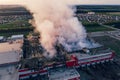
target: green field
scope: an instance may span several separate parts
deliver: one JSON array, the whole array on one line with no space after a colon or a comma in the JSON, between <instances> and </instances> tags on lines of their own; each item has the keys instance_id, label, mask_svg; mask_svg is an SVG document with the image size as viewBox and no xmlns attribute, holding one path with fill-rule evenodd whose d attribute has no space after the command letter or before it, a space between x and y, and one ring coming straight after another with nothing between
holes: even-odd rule
<instances>
[{"instance_id":1,"label":"green field","mask_svg":"<svg viewBox=\"0 0 120 80\"><path fill-rule=\"evenodd\" d=\"M102 26L97 23L90 23L86 22L88 23L84 22L83 24L85 27L87 31L87 32L91 32L104 31L112 31L113 29Z\"/></svg>"},{"instance_id":2,"label":"green field","mask_svg":"<svg viewBox=\"0 0 120 80\"><path fill-rule=\"evenodd\" d=\"M116 54L120 55L120 41L115 39L108 36L102 36L100 37L94 37L95 41L97 41L98 42L106 47L110 48L116 52Z\"/></svg>"},{"instance_id":3,"label":"green field","mask_svg":"<svg viewBox=\"0 0 120 80\"><path fill-rule=\"evenodd\" d=\"M120 16L120 12L110 12L108 13L105 14L116 16Z\"/></svg>"},{"instance_id":4,"label":"green field","mask_svg":"<svg viewBox=\"0 0 120 80\"><path fill-rule=\"evenodd\" d=\"M0 24L0 29L10 29L23 28L30 27L32 25L27 22L29 21L15 21L13 22L12 22L4 24Z\"/></svg>"},{"instance_id":5,"label":"green field","mask_svg":"<svg viewBox=\"0 0 120 80\"><path fill-rule=\"evenodd\" d=\"M31 31L33 31L33 29L32 25L27 22L29 21L15 21L13 22L4 24L0 24L0 36L6 36L16 34L27 34ZM86 32L91 32L104 31L110 31L114 29L103 27L105 26L102 26L97 23L93 23L83 22L83 26L84 25L86 30L88 31Z\"/></svg>"},{"instance_id":6,"label":"green field","mask_svg":"<svg viewBox=\"0 0 120 80\"><path fill-rule=\"evenodd\" d=\"M27 35L30 31L33 31L33 27L31 26L32 25L27 22L29 21L15 21L13 22L4 24L0 24L0 36L8 36L16 34L23 34Z\"/></svg>"},{"instance_id":7,"label":"green field","mask_svg":"<svg viewBox=\"0 0 120 80\"><path fill-rule=\"evenodd\" d=\"M120 29L120 21L115 21L111 22L105 23L105 25L112 26L112 27Z\"/></svg>"}]
</instances>

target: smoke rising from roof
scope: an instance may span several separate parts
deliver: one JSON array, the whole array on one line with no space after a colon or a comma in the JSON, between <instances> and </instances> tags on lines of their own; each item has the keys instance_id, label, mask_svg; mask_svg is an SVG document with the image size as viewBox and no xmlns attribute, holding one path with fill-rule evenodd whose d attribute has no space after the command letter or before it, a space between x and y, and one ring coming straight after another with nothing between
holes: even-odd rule
<instances>
[{"instance_id":1,"label":"smoke rising from roof","mask_svg":"<svg viewBox=\"0 0 120 80\"><path fill-rule=\"evenodd\" d=\"M35 0L16 0L12 1L8 0L4 0L11 4L17 4L25 6L32 14L33 12L34 21L33 25L35 25L36 29L36 30L40 32L40 38L41 36L40 42L42 45L46 50L46 51L50 53L48 56L48 54L44 54L46 55L44 56L51 57L55 56L56 52L55 48L53 47L57 44L55 43L58 42L62 44L67 50L71 50L74 47L81 47L79 48L88 47L89 45L89 44L85 42L86 38L86 31L82 25L78 20L75 16L74 18L74 14L75 8L74 10L73 6L70 6L70 1L68 0Z\"/></svg>"}]
</instances>

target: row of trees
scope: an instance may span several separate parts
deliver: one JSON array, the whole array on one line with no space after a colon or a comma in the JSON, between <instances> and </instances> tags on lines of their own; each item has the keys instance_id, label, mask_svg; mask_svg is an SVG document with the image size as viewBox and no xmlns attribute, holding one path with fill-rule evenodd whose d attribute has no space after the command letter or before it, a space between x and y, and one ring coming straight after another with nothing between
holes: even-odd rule
<instances>
[{"instance_id":1,"label":"row of trees","mask_svg":"<svg viewBox=\"0 0 120 80\"><path fill-rule=\"evenodd\" d=\"M15 28L11 29L8 28L4 29L0 29L0 31L1 35L2 33L6 33L19 32L24 32L33 31L33 28L17 28L13 29Z\"/></svg>"}]
</instances>

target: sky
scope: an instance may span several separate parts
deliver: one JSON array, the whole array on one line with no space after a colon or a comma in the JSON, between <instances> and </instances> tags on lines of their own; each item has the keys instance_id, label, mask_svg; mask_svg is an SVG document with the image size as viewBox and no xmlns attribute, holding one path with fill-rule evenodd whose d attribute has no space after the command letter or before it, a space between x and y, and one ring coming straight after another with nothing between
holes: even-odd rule
<instances>
[{"instance_id":1,"label":"sky","mask_svg":"<svg viewBox=\"0 0 120 80\"><path fill-rule=\"evenodd\" d=\"M69 3L76 4L93 4L97 5L98 4L102 4L115 5L120 5L120 0L67 0L71 2ZM12 2L16 1L20 1L19 0L0 0L0 4L8 4L12 1Z\"/></svg>"},{"instance_id":2,"label":"sky","mask_svg":"<svg viewBox=\"0 0 120 80\"><path fill-rule=\"evenodd\" d=\"M80 4L109 4L116 5L120 5L120 0L78 0L77 3Z\"/></svg>"}]
</instances>

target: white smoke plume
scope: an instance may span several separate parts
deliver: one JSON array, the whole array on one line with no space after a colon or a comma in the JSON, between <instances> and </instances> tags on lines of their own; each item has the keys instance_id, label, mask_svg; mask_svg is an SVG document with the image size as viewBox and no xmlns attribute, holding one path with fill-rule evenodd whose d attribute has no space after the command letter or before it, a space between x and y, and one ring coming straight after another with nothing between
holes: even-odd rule
<instances>
[{"instance_id":1,"label":"white smoke plume","mask_svg":"<svg viewBox=\"0 0 120 80\"><path fill-rule=\"evenodd\" d=\"M46 50L46 51L50 53L50 55L45 54L47 55L45 56L52 57L56 54L56 51L54 47L57 41L63 45L66 49L70 50L75 47L84 48L82 47L87 47L90 45L85 41L86 39L86 31L82 25L74 15L74 11L75 11L71 5L70 4L72 0L71 1L69 0L10 0L2 0L4 1L0 1L2 3L8 2L10 4L17 4L25 6L31 13L33 13L35 27L36 27L37 31L39 31L41 35L41 37L40 41L42 45Z\"/></svg>"}]
</instances>

